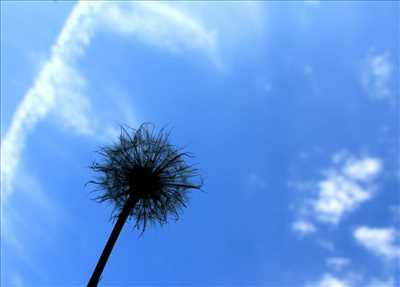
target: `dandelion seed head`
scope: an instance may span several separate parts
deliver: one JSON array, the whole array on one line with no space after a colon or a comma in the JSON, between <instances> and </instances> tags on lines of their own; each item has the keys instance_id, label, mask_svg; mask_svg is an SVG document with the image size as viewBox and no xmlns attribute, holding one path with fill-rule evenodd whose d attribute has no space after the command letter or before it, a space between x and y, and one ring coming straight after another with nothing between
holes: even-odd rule
<instances>
[{"instance_id":1,"label":"dandelion seed head","mask_svg":"<svg viewBox=\"0 0 400 287\"><path fill-rule=\"evenodd\" d=\"M187 160L192 155L177 148L169 143L169 132L164 129L157 131L152 124L143 124L137 129L122 127L118 141L112 145L101 148L98 152L101 157L100 161L93 163L90 167L97 175L96 179L88 182L95 185L99 194L95 199L100 202L110 202L114 204L114 214L118 215L129 199L136 202L129 215L135 221L135 227L144 231L148 223L166 223L171 216L177 220L182 207L186 207L188 199L188 193L191 189L200 190L202 185L202 180L197 171L193 166L187 164Z\"/></svg>"}]
</instances>

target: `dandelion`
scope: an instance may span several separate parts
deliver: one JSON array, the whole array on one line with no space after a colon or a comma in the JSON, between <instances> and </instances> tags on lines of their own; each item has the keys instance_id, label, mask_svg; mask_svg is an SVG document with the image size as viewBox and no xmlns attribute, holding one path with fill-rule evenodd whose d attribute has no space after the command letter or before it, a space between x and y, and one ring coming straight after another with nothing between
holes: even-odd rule
<instances>
[{"instance_id":1,"label":"dandelion","mask_svg":"<svg viewBox=\"0 0 400 287\"><path fill-rule=\"evenodd\" d=\"M114 245L124 224L127 219L133 219L135 227L143 233L149 224L166 224L170 218L178 219L180 212L187 205L189 189L201 189L202 181L197 170L193 166L186 163L186 159L193 157L189 153L177 148L169 143L169 132L162 128L159 132L150 124L143 124L137 129L122 127L119 139L115 144L101 148L98 152L102 158L100 162L95 162L89 167L98 174L96 179L88 182L94 184L100 193L95 199L100 202L109 202L114 205L113 216L117 221L87 286L97 286L102 272Z\"/></svg>"}]
</instances>

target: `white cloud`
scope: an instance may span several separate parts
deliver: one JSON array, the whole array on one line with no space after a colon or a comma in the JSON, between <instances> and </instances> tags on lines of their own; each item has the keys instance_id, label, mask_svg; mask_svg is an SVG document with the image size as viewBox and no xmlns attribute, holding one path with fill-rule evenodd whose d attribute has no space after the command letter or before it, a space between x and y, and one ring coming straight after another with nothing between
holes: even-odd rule
<instances>
[{"instance_id":1,"label":"white cloud","mask_svg":"<svg viewBox=\"0 0 400 287\"><path fill-rule=\"evenodd\" d=\"M396 245L397 237L397 233L395 229L391 227L385 228L376 228L365 226L360 226L355 229L353 235L357 242L375 254L383 257L389 259L396 258L400 257L400 246Z\"/></svg>"},{"instance_id":2,"label":"white cloud","mask_svg":"<svg viewBox=\"0 0 400 287\"><path fill-rule=\"evenodd\" d=\"M272 18L268 17L269 9L269 5L262 1L170 1L171 6L174 7L197 20L203 26L214 33L217 38L218 50L217 58L215 62L218 67L218 72L225 75L231 74L236 69L240 70L242 65L240 59L245 55L260 53L259 48L264 45L267 37L272 26L267 23Z\"/></svg>"},{"instance_id":3,"label":"white cloud","mask_svg":"<svg viewBox=\"0 0 400 287\"><path fill-rule=\"evenodd\" d=\"M397 286L395 282L395 279L391 277L387 277L377 278L376 277L370 278L359 273L347 271L345 275L339 277L330 273L325 273L320 279L310 283L306 284L307 287L352 287L350 286L357 287L363 286L370 287L393 287Z\"/></svg>"},{"instance_id":4,"label":"white cloud","mask_svg":"<svg viewBox=\"0 0 400 287\"><path fill-rule=\"evenodd\" d=\"M337 175L333 173L318 183L318 197L312 200L312 207L317 219L322 222L327 223L335 224L339 223L343 216L356 208L363 202L371 198L371 191L363 187L356 182L342 175Z\"/></svg>"},{"instance_id":5,"label":"white cloud","mask_svg":"<svg viewBox=\"0 0 400 287\"><path fill-rule=\"evenodd\" d=\"M316 232L316 227L310 222L309 222L302 220L296 220L292 225L292 229L296 232L302 235L305 235Z\"/></svg>"},{"instance_id":6,"label":"white cloud","mask_svg":"<svg viewBox=\"0 0 400 287\"><path fill-rule=\"evenodd\" d=\"M363 286L370 287L394 287L396 286L394 278L390 277L386 278L367 278L362 274L354 272L348 272L343 276L339 277L330 273L325 273L320 279L310 283L309 283L304 286L311 287L352 287L350 286L357 287Z\"/></svg>"},{"instance_id":7,"label":"white cloud","mask_svg":"<svg viewBox=\"0 0 400 287\"><path fill-rule=\"evenodd\" d=\"M336 271L339 271L346 267L350 264L350 259L342 257L329 257L331 258L327 258L326 263L327 266L332 269Z\"/></svg>"},{"instance_id":8,"label":"white cloud","mask_svg":"<svg viewBox=\"0 0 400 287\"><path fill-rule=\"evenodd\" d=\"M349 177L356 180L361 180L365 181L372 178L380 172L382 168L382 165L380 161L374 158L367 157L359 160L357 160L350 158L345 164L343 168L343 173Z\"/></svg>"},{"instance_id":9,"label":"white cloud","mask_svg":"<svg viewBox=\"0 0 400 287\"><path fill-rule=\"evenodd\" d=\"M394 80L393 75L394 67L391 60L390 53L387 51L381 53L371 52L367 55L362 64L361 82L365 90L370 97L374 99L387 99L393 96L393 86Z\"/></svg>"},{"instance_id":10,"label":"white cloud","mask_svg":"<svg viewBox=\"0 0 400 287\"><path fill-rule=\"evenodd\" d=\"M371 199L377 187L375 181L378 175L382 172L383 166L382 162L379 158L367 156L356 157L344 151L340 151L332 156L332 165L327 169L323 170L321 178L313 182L300 182L296 183L296 188L312 194L301 200L301 205L298 211L297 218L292 227L294 231L306 233L308 231L316 231L315 223L318 222L326 224L337 224L348 214L352 212L356 209L364 202ZM303 224L298 223L305 222L313 225L314 229L310 228Z\"/></svg>"},{"instance_id":11,"label":"white cloud","mask_svg":"<svg viewBox=\"0 0 400 287\"><path fill-rule=\"evenodd\" d=\"M331 274L327 273L323 275L321 279L316 282L310 284L306 284L306 286L311 287L350 287L351 285L347 280L336 277Z\"/></svg>"},{"instance_id":12,"label":"white cloud","mask_svg":"<svg viewBox=\"0 0 400 287\"><path fill-rule=\"evenodd\" d=\"M324 176L313 184L311 185L315 195L308 199L303 209L307 211L302 216L324 223L331 224L338 224L345 215L353 211L364 202L371 198L375 189L375 179L381 173L383 166L381 160L378 158L368 156L356 157L343 151L332 155L332 166L327 170L323 172Z\"/></svg>"},{"instance_id":13,"label":"white cloud","mask_svg":"<svg viewBox=\"0 0 400 287\"><path fill-rule=\"evenodd\" d=\"M106 28L130 37L134 36L146 42L169 49L176 52L191 50L206 53L215 64L219 65L219 57L217 53L217 36L215 31L209 31L197 20L178 9L160 2L140 1L132 3L120 2L119 4L107 7L107 12L101 15Z\"/></svg>"}]
</instances>

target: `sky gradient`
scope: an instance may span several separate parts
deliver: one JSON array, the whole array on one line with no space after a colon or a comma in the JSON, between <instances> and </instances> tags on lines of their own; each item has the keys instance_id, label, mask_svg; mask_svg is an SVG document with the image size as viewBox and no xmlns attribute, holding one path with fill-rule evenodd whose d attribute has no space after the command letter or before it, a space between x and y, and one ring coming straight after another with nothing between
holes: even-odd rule
<instances>
[{"instance_id":1,"label":"sky gradient","mask_svg":"<svg viewBox=\"0 0 400 287\"><path fill-rule=\"evenodd\" d=\"M322 287L399 286L400 235L399 102L400 7L398 2L325 2L321 1L273 2L69 2L57 1L21 2L1 1L1 286L81 286L86 284L112 228L110 205L96 203L86 184L93 176L88 166L97 158L96 149L117 140L121 123L136 127L144 121L172 128L171 143L194 153L194 162L203 175L205 193L194 192L179 221L163 226L151 226L141 238L130 221L126 224L104 271L101 286L317 286Z\"/></svg>"}]
</instances>

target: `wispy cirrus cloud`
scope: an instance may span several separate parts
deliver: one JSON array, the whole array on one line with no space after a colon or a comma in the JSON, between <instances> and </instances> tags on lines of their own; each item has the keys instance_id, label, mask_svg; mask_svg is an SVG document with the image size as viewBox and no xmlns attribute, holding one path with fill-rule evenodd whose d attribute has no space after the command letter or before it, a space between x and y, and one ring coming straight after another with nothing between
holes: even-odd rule
<instances>
[{"instance_id":1,"label":"wispy cirrus cloud","mask_svg":"<svg viewBox=\"0 0 400 287\"><path fill-rule=\"evenodd\" d=\"M195 53L206 57L217 69L222 68L223 64L220 55L221 36L226 33L236 39L238 29L245 35L254 35L255 24L260 29L261 10L258 5L252 4L225 5L218 10L218 6L190 5L183 3L147 1L119 2L79 1L74 7L51 50L49 57L35 79L31 88L27 91L14 114L1 143L1 181L4 198L11 192L15 173L29 133L34 129L37 123L49 116L68 128L85 135L95 135L102 124L100 119L94 115L90 98L85 92L85 88L91 85L78 70L76 65L85 53L93 38L98 32L110 32L124 37L129 40L143 42L177 54L185 52ZM233 28L227 24L239 19L249 19L241 21ZM108 126L105 130L109 131L113 129ZM241 30L246 28L246 33ZM213 13L210 18L209 12Z\"/></svg>"},{"instance_id":2,"label":"wispy cirrus cloud","mask_svg":"<svg viewBox=\"0 0 400 287\"><path fill-rule=\"evenodd\" d=\"M176 8L157 2L146 1L140 2L134 4L123 2L107 7L107 13L101 14L101 19L104 23L103 27L114 32L120 33L122 35L146 42L177 53L185 51L197 51L206 55L214 64L219 65L220 61L217 49L217 38L216 31L211 31L207 29L196 19Z\"/></svg>"},{"instance_id":3,"label":"wispy cirrus cloud","mask_svg":"<svg viewBox=\"0 0 400 287\"><path fill-rule=\"evenodd\" d=\"M26 143L28 135L38 122L47 116L50 112L56 108L59 101L68 101L68 97L75 102L80 101L80 92L84 85L85 81L72 66L73 62L77 60L83 53L90 41L94 31L93 16L101 9L101 5L92 5L89 3L79 3L72 11L56 41L51 50L51 54L49 59L44 65L36 78L32 87L27 91L14 114L10 125L1 143L1 180L2 204L6 199L7 195L11 192L15 173L21 158L21 154ZM61 114L68 124L76 128L83 133L91 133L90 121L85 116L85 112L73 110L79 114L77 118L69 114L70 109L66 108L62 105L58 105Z\"/></svg>"},{"instance_id":4,"label":"wispy cirrus cloud","mask_svg":"<svg viewBox=\"0 0 400 287\"><path fill-rule=\"evenodd\" d=\"M1 143L1 178L3 202L11 192L14 178L28 135L35 127L37 123L51 114L67 127L83 135L93 135L98 128L91 112L90 98L84 94L85 87L88 83L84 77L76 70L75 65L84 54L94 35L100 28L104 28L115 33L131 36L136 36L140 40L144 40L160 47L178 51L197 50L205 53L217 64L217 40L215 34L207 30L194 19L178 10L158 2L112 3L81 1L74 7L51 50L50 58L43 66L35 80L33 85L26 93L14 114L11 122Z\"/></svg>"}]
</instances>

